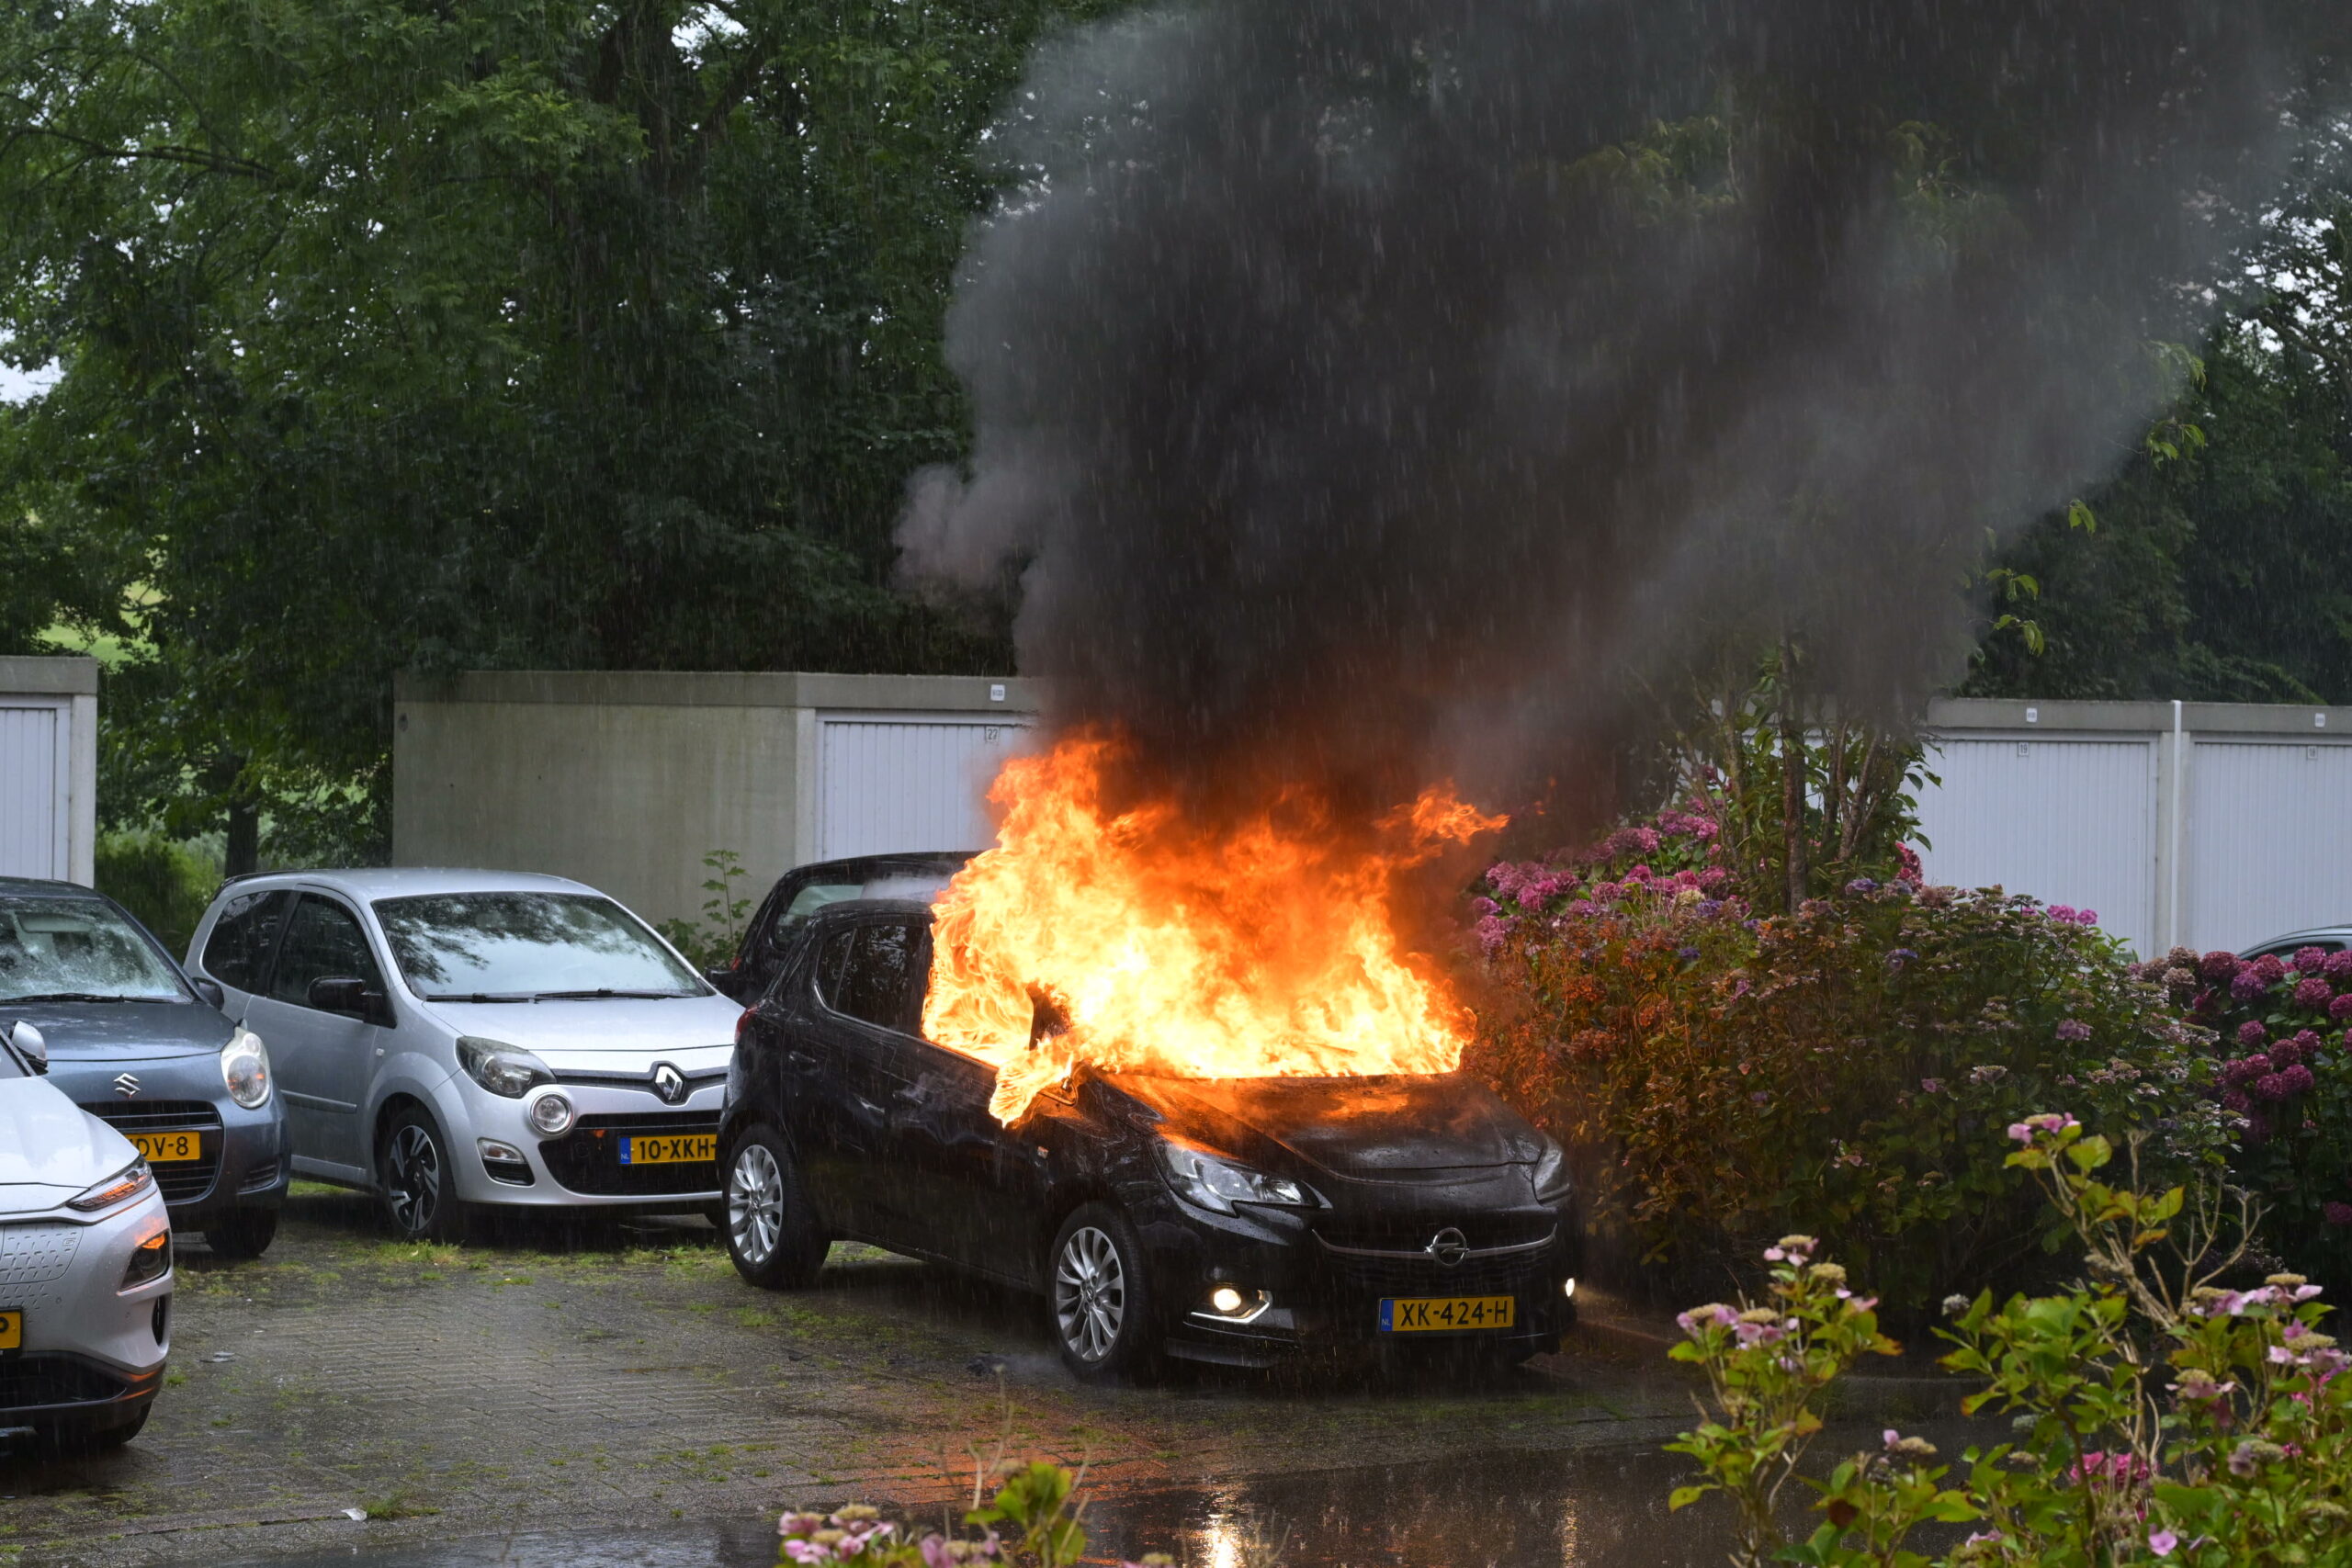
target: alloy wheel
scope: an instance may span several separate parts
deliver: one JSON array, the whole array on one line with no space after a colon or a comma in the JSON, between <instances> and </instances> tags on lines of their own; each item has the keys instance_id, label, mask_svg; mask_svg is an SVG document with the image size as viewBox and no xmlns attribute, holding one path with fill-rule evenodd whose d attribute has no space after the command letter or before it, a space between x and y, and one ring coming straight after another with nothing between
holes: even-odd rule
<instances>
[{"instance_id":1,"label":"alloy wheel","mask_svg":"<svg viewBox=\"0 0 2352 1568\"><path fill-rule=\"evenodd\" d=\"M1116 1342L1127 1311L1125 1265L1113 1238L1099 1227L1084 1225L1070 1234L1057 1263L1055 1282L1055 1309L1063 1341L1078 1357L1090 1363L1103 1360Z\"/></svg>"},{"instance_id":2,"label":"alloy wheel","mask_svg":"<svg viewBox=\"0 0 2352 1568\"><path fill-rule=\"evenodd\" d=\"M747 1142L738 1153L730 1171L727 1197L727 1213L729 1235L739 1257L754 1268L763 1267L775 1255L782 1234L785 1210L784 1176L774 1155L763 1143Z\"/></svg>"},{"instance_id":3,"label":"alloy wheel","mask_svg":"<svg viewBox=\"0 0 2352 1568\"><path fill-rule=\"evenodd\" d=\"M442 1162L437 1144L426 1128L413 1122L396 1129L388 1150L387 1201L396 1224L407 1234L419 1235L429 1229L439 1208L442 1179Z\"/></svg>"}]
</instances>

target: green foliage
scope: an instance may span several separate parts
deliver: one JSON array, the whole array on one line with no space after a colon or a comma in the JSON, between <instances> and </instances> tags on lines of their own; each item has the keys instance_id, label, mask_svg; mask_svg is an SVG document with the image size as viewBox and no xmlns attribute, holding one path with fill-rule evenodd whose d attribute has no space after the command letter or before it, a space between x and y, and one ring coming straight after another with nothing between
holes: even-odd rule
<instances>
[{"instance_id":1,"label":"green foliage","mask_svg":"<svg viewBox=\"0 0 2352 1568\"><path fill-rule=\"evenodd\" d=\"M720 849L707 852L702 862L713 874L701 885L709 895L702 906L703 919L698 922L679 918L660 922L656 930L699 969L710 969L729 964L738 952L752 907L752 899L738 891L735 885L749 874L734 851Z\"/></svg>"},{"instance_id":2,"label":"green foliage","mask_svg":"<svg viewBox=\"0 0 2352 1568\"><path fill-rule=\"evenodd\" d=\"M1496 866L1487 876L1493 908L1481 924L1494 989L1469 1066L1577 1154L1601 1267L1637 1289L1686 1290L1747 1270L1763 1238L1803 1226L1881 1283L1891 1314L1912 1321L1964 1282L2029 1283L2046 1273L2058 1235L2049 1213L1990 1156L1982 1134L2062 1093L2114 1136L2160 1129L2149 1156L2179 1174L2218 1166L2229 1136L2223 1110L2206 1097L2205 1034L2182 1023L2117 942L2069 910L2047 910L2026 898L1859 879L1834 899L1807 900L1794 915L1756 920L1701 869L1653 874L1646 863L1692 857L1708 840L1704 820L1678 816L1612 837L1597 864Z\"/></svg>"},{"instance_id":3,"label":"green foliage","mask_svg":"<svg viewBox=\"0 0 2352 1568\"><path fill-rule=\"evenodd\" d=\"M989 1562L1010 1568L1073 1568L1087 1560L1074 1472L1045 1461L999 1465L981 1478L997 1477L998 1488L987 1502L976 1501L961 1520L968 1534L952 1535L935 1529L917 1538L910 1528L883 1518L876 1508L852 1504L825 1516L812 1511L786 1512L780 1523L779 1563L842 1562L874 1568L944 1568L949 1563ZM1122 1568L1166 1568L1171 1560L1155 1552Z\"/></svg>"},{"instance_id":4,"label":"green foliage","mask_svg":"<svg viewBox=\"0 0 2352 1568\"><path fill-rule=\"evenodd\" d=\"M1769 1310L1704 1306L1682 1316L1687 1337L1671 1354L1705 1367L1718 1417L1669 1448L1700 1461L1704 1483L1677 1492L1676 1505L1721 1490L1739 1504L1739 1562L1926 1567L1931 1558L1904 1544L1922 1523L1977 1525L1939 1564L2098 1564L2159 1561L2208 1567L2352 1562L2352 1360L2321 1330L2320 1289L2290 1273L2241 1291L2219 1284L2243 1256L2216 1243L2247 1229L2209 1189L2149 1189L2132 1144L2129 1180L2104 1180L2116 1148L2069 1116L2041 1112L2011 1125L2008 1166L2031 1172L2082 1249L2089 1280L2049 1296L1953 1298L1946 1369L1981 1382L1962 1407L2009 1416L2019 1440L1966 1450L1962 1479L1950 1486L1929 1444L1889 1431L1881 1452L1858 1454L1813 1484L1822 1522L1803 1541L1787 1540L1766 1491L1785 1480L1788 1436L1817 1427L1823 1398L1862 1345L1839 1270L1782 1243ZM1769 1421L1741 1420L1740 1395L1758 1387L1777 1394ZM1794 1367L1792 1343L1823 1349Z\"/></svg>"},{"instance_id":5,"label":"green foliage","mask_svg":"<svg viewBox=\"0 0 2352 1568\"><path fill-rule=\"evenodd\" d=\"M96 887L125 907L155 934L175 957L183 955L221 878L219 864L189 845L151 834L118 832L101 836L95 852Z\"/></svg>"},{"instance_id":6,"label":"green foliage","mask_svg":"<svg viewBox=\"0 0 2352 1568\"><path fill-rule=\"evenodd\" d=\"M964 415L936 345L963 226L996 189L978 141L1040 31L1101 0L943 0L809 8L778 0L502 0L441 8L392 0L40 0L0 11L0 347L19 365L62 367L51 390L0 415L0 564L37 558L52 581L0 570L0 637L21 637L60 614L94 635L135 632L150 677L111 694L125 745L157 749L150 809L266 808L347 784L380 793L393 670L495 667L973 669L1004 660L1001 626L944 619L891 595L889 528L906 473L958 453Z\"/></svg>"}]
</instances>

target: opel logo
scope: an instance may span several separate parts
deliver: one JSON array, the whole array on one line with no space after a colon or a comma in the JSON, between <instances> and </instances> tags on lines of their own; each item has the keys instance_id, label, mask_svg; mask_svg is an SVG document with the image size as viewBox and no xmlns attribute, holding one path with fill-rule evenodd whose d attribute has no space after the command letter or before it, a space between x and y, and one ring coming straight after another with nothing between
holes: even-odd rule
<instances>
[{"instance_id":1,"label":"opel logo","mask_svg":"<svg viewBox=\"0 0 2352 1568\"><path fill-rule=\"evenodd\" d=\"M675 1105L687 1097L688 1086L682 1073L673 1064L662 1063L655 1066L652 1076L654 1091L665 1104Z\"/></svg>"},{"instance_id":2,"label":"opel logo","mask_svg":"<svg viewBox=\"0 0 2352 1568\"><path fill-rule=\"evenodd\" d=\"M111 1081L117 1093L126 1099L136 1097L141 1089L140 1080L130 1073L125 1071Z\"/></svg>"},{"instance_id":3,"label":"opel logo","mask_svg":"<svg viewBox=\"0 0 2352 1568\"><path fill-rule=\"evenodd\" d=\"M1449 1226L1439 1231L1431 1238L1425 1249L1433 1259L1443 1267L1452 1268L1458 1266L1470 1252L1466 1238L1457 1228Z\"/></svg>"}]
</instances>

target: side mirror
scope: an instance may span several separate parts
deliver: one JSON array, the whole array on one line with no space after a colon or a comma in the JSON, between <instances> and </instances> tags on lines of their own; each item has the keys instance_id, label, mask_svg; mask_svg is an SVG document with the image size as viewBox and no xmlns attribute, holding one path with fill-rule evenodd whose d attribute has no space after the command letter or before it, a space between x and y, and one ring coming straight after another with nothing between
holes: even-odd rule
<instances>
[{"instance_id":1,"label":"side mirror","mask_svg":"<svg viewBox=\"0 0 2352 1568\"><path fill-rule=\"evenodd\" d=\"M739 989L744 977L731 965L707 968L702 975L705 981L722 995L739 1001L743 999Z\"/></svg>"},{"instance_id":2,"label":"side mirror","mask_svg":"<svg viewBox=\"0 0 2352 1568\"><path fill-rule=\"evenodd\" d=\"M365 1014L368 1008L368 996L366 982L358 977L322 976L312 981L308 988L306 999L311 1009L339 1013Z\"/></svg>"},{"instance_id":3,"label":"side mirror","mask_svg":"<svg viewBox=\"0 0 2352 1568\"><path fill-rule=\"evenodd\" d=\"M46 1075L49 1070L49 1056L44 1037L35 1026L21 1021L14 1024L9 1035L10 1043L36 1074Z\"/></svg>"},{"instance_id":4,"label":"side mirror","mask_svg":"<svg viewBox=\"0 0 2352 1568\"><path fill-rule=\"evenodd\" d=\"M225 1009L225 991L218 982L207 976L190 976L190 985L198 997L217 1010Z\"/></svg>"}]
</instances>

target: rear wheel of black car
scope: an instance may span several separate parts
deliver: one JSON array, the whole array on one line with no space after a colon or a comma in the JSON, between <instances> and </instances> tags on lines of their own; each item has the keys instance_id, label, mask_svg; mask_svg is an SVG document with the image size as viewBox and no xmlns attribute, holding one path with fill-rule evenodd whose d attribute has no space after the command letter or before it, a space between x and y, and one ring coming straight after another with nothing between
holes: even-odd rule
<instances>
[{"instance_id":1,"label":"rear wheel of black car","mask_svg":"<svg viewBox=\"0 0 2352 1568\"><path fill-rule=\"evenodd\" d=\"M728 1153L722 1228L730 1258L745 1281L769 1291L803 1288L813 1283L829 1250L829 1239L820 1231L788 1147L776 1130L761 1123L749 1129L735 1141Z\"/></svg>"},{"instance_id":2,"label":"rear wheel of black car","mask_svg":"<svg viewBox=\"0 0 2352 1568\"><path fill-rule=\"evenodd\" d=\"M224 1258L251 1259L263 1256L274 1239L278 1220L276 1209L251 1209L236 1211L204 1230L204 1237L214 1255Z\"/></svg>"},{"instance_id":3,"label":"rear wheel of black car","mask_svg":"<svg viewBox=\"0 0 2352 1568\"><path fill-rule=\"evenodd\" d=\"M378 1181L384 1213L392 1228L404 1239L441 1241L462 1240L469 1219L467 1205L456 1195L454 1166L447 1143L429 1112L412 1103L396 1111L387 1124L378 1152Z\"/></svg>"},{"instance_id":4,"label":"rear wheel of black car","mask_svg":"<svg viewBox=\"0 0 2352 1568\"><path fill-rule=\"evenodd\" d=\"M1065 1221L1053 1245L1049 1299L1055 1337L1065 1364L1080 1379L1093 1382L1134 1376L1148 1371L1158 1350L1155 1315L1140 1239L1125 1216L1107 1203L1095 1202L1080 1208Z\"/></svg>"}]
</instances>

